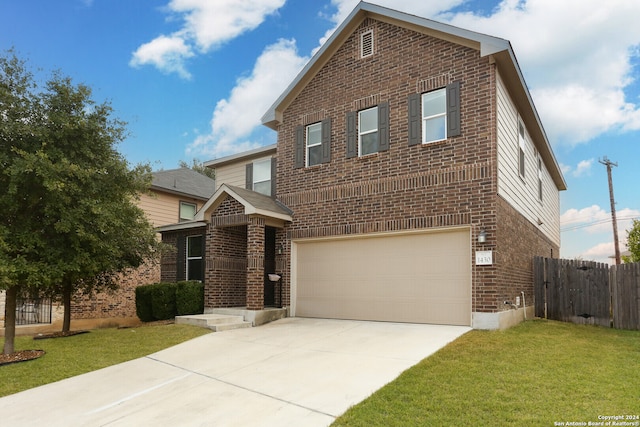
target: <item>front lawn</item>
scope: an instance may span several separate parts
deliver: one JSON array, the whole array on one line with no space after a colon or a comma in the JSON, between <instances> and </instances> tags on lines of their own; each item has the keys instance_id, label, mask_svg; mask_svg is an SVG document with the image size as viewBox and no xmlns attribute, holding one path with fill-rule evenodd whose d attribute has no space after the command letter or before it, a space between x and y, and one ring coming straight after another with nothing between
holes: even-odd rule
<instances>
[{"instance_id":1,"label":"front lawn","mask_svg":"<svg viewBox=\"0 0 640 427\"><path fill-rule=\"evenodd\" d=\"M0 366L0 397L59 380L148 355L158 351L210 332L208 329L186 325L165 324L154 326L145 326L123 329L99 329L83 334L66 337L35 340L31 337L17 337L15 343L16 351L28 349L45 349L46 354L35 360Z\"/></svg>"},{"instance_id":2,"label":"front lawn","mask_svg":"<svg viewBox=\"0 0 640 427\"><path fill-rule=\"evenodd\" d=\"M613 422L631 422L617 425L640 425L640 358L640 331L624 331L592 326L585 326L535 319L505 331L471 331L432 356L406 371L400 377L345 413L332 426L499 426L506 425L529 426L582 425L611 421L602 417L613 416L628 417Z\"/></svg>"}]
</instances>

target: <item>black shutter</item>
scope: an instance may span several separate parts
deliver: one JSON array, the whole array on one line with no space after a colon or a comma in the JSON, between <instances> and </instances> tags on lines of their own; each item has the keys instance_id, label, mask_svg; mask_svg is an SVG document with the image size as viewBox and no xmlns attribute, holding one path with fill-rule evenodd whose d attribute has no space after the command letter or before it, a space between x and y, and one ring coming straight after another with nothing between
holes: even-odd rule
<instances>
[{"instance_id":1,"label":"black shutter","mask_svg":"<svg viewBox=\"0 0 640 427\"><path fill-rule=\"evenodd\" d=\"M177 238L176 251L176 281L184 281L186 278L185 274L186 260L186 240L184 235L179 235Z\"/></svg>"},{"instance_id":2,"label":"black shutter","mask_svg":"<svg viewBox=\"0 0 640 427\"><path fill-rule=\"evenodd\" d=\"M385 151L389 150L389 141L390 137L389 132L390 132L389 125L389 103L387 102L378 105L378 124L379 146L379 151Z\"/></svg>"},{"instance_id":3,"label":"black shutter","mask_svg":"<svg viewBox=\"0 0 640 427\"><path fill-rule=\"evenodd\" d=\"M346 157L349 158L357 157L358 153L357 140L358 142L357 131L357 112L348 112L346 117L347 131L347 150Z\"/></svg>"},{"instance_id":4,"label":"black shutter","mask_svg":"<svg viewBox=\"0 0 640 427\"><path fill-rule=\"evenodd\" d=\"M303 168L305 164L304 159L305 144L304 137L304 126L301 125L296 127L295 134L295 159L294 168Z\"/></svg>"},{"instance_id":5,"label":"black shutter","mask_svg":"<svg viewBox=\"0 0 640 427\"><path fill-rule=\"evenodd\" d=\"M245 188L249 190L253 190L253 163L250 163L246 165L246 181Z\"/></svg>"},{"instance_id":6,"label":"black shutter","mask_svg":"<svg viewBox=\"0 0 640 427\"><path fill-rule=\"evenodd\" d=\"M277 190L276 184L277 160L274 156L271 159L271 197L275 198L276 196L276 188Z\"/></svg>"},{"instance_id":7,"label":"black shutter","mask_svg":"<svg viewBox=\"0 0 640 427\"><path fill-rule=\"evenodd\" d=\"M327 118L321 122L321 138L322 156L321 163L329 163L331 160L331 119Z\"/></svg>"},{"instance_id":8,"label":"black shutter","mask_svg":"<svg viewBox=\"0 0 640 427\"><path fill-rule=\"evenodd\" d=\"M409 145L420 145L422 137L421 122L421 94L411 94L408 99L408 107Z\"/></svg>"},{"instance_id":9,"label":"black shutter","mask_svg":"<svg viewBox=\"0 0 640 427\"><path fill-rule=\"evenodd\" d=\"M457 81L450 84L446 87L447 119L447 137L453 137L461 135L460 103L460 81Z\"/></svg>"}]
</instances>

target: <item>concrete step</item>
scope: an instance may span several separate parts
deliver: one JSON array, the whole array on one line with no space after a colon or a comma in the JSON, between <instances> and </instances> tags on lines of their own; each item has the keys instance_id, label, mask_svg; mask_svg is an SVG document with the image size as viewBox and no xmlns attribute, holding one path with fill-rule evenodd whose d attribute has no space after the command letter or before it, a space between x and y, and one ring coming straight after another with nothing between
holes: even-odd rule
<instances>
[{"instance_id":1,"label":"concrete step","mask_svg":"<svg viewBox=\"0 0 640 427\"><path fill-rule=\"evenodd\" d=\"M239 328L244 328L252 326L251 322L245 322L243 316L234 315L212 314L201 314L199 315L176 316L175 321L176 324L188 324L196 326L208 328L216 332L221 331Z\"/></svg>"}]
</instances>

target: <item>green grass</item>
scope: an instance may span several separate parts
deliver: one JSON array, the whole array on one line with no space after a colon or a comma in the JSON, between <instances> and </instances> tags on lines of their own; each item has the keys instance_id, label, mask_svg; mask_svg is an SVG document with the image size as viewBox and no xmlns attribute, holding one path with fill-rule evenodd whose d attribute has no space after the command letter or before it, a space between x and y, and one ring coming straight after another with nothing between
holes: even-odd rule
<instances>
[{"instance_id":1,"label":"green grass","mask_svg":"<svg viewBox=\"0 0 640 427\"><path fill-rule=\"evenodd\" d=\"M185 325L168 324L164 325L122 329L99 329L83 334L60 338L35 340L31 337L16 337L15 350L40 349L45 350L46 354L35 360L0 366L0 397L59 380L148 355L158 351L210 332L208 329Z\"/></svg>"},{"instance_id":2,"label":"green grass","mask_svg":"<svg viewBox=\"0 0 640 427\"><path fill-rule=\"evenodd\" d=\"M334 422L333 426L501 426L506 425L529 426L551 426L569 422L599 422L598 415L640 415L640 331L623 331L604 328L541 320L527 322L505 331L471 331L430 357L406 371L397 379L348 411Z\"/></svg>"}]
</instances>

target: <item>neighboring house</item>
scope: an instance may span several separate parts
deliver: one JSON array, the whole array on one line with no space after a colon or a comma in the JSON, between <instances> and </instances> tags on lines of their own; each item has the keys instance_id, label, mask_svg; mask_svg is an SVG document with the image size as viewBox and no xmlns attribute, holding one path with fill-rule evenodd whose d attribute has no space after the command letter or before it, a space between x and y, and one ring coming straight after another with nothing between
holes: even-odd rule
<instances>
[{"instance_id":1,"label":"neighboring house","mask_svg":"<svg viewBox=\"0 0 640 427\"><path fill-rule=\"evenodd\" d=\"M215 181L189 168L174 169L154 172L150 189L150 194L142 194L138 203L139 207L145 211L149 220L155 227L193 219L195 214L211 196L215 189ZM89 297L80 296L72 305L72 318L75 324L81 319L86 323L92 324L133 322L137 321L135 305L135 288L142 285L160 282L160 263L156 261L147 263L137 269L126 272L119 281L119 288L115 293L101 292Z\"/></svg>"},{"instance_id":2,"label":"neighboring house","mask_svg":"<svg viewBox=\"0 0 640 427\"><path fill-rule=\"evenodd\" d=\"M191 221L160 227L164 241L175 245L176 251L163 259L163 280L181 280L195 271L204 279L206 312L226 307L244 307L251 312L272 305L288 307L291 316L463 325L486 329L504 328L524 318L521 312L504 303L524 294L528 306L533 304L533 256L558 257L560 244L559 193L567 187L508 41L365 3L359 3L262 118L264 124L278 132L278 145L206 163L217 170L218 189ZM275 289L269 279L270 272L282 276Z\"/></svg>"}]
</instances>

